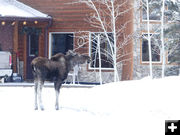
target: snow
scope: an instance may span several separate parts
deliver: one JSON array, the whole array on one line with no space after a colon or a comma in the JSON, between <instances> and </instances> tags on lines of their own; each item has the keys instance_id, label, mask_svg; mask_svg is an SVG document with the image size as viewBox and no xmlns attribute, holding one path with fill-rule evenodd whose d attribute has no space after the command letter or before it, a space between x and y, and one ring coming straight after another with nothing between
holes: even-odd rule
<instances>
[{"instance_id":1,"label":"snow","mask_svg":"<svg viewBox=\"0 0 180 135\"><path fill-rule=\"evenodd\" d=\"M111 83L100 86L96 86L92 88L62 88L60 95L60 104L61 108L59 111L55 111L54 107L55 101L55 93L53 89L48 87L43 89L43 103L45 107L45 111L37 111L33 110L34 106L34 92L33 87L10 87L0 86L0 134L7 135L15 134L22 135L50 134L57 135L61 134L64 135L73 135L71 134L84 135L100 134L107 135L130 135L134 134L143 135L165 135L165 120L180 120L180 109L179 105L180 101L179 94L180 96L180 90L179 85L180 77L166 77L168 78L152 80L148 78L137 81L128 81L115 83Z\"/></svg>"},{"instance_id":2,"label":"snow","mask_svg":"<svg viewBox=\"0 0 180 135\"><path fill-rule=\"evenodd\" d=\"M15 0L0 0L0 16L6 17L10 16L13 17L11 16L16 17L26 17L31 18L40 17L45 18L49 16L45 14L24 4Z\"/></svg>"},{"instance_id":3,"label":"snow","mask_svg":"<svg viewBox=\"0 0 180 135\"><path fill-rule=\"evenodd\" d=\"M170 0L174 3L177 1L175 0Z\"/></svg>"}]
</instances>

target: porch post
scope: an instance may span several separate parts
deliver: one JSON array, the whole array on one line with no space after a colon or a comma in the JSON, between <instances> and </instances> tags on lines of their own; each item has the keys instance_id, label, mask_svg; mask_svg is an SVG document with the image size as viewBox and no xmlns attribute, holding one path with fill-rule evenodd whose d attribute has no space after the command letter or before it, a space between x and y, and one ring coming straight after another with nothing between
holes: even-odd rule
<instances>
[{"instance_id":1,"label":"porch post","mask_svg":"<svg viewBox=\"0 0 180 135\"><path fill-rule=\"evenodd\" d=\"M45 43L44 38L44 33L43 35L44 31L44 28L42 28L42 33L39 34L39 42L38 46L39 44L38 51L39 52L38 55L43 57L46 56L45 52L44 49L45 51L44 43L45 45L44 41ZM46 39L45 38L45 40L46 40Z\"/></svg>"},{"instance_id":2,"label":"porch post","mask_svg":"<svg viewBox=\"0 0 180 135\"><path fill-rule=\"evenodd\" d=\"M14 25L13 40L13 72L19 72L17 71L18 69L17 70L18 66L17 63L18 65L17 59L18 61L17 57L18 59L18 21L16 21Z\"/></svg>"},{"instance_id":3,"label":"porch post","mask_svg":"<svg viewBox=\"0 0 180 135\"><path fill-rule=\"evenodd\" d=\"M27 65L27 35L28 34L24 33L23 38L23 49L24 47L23 56L24 56L23 59L24 63L23 70L23 78L26 79L27 73L27 69L26 71Z\"/></svg>"}]
</instances>

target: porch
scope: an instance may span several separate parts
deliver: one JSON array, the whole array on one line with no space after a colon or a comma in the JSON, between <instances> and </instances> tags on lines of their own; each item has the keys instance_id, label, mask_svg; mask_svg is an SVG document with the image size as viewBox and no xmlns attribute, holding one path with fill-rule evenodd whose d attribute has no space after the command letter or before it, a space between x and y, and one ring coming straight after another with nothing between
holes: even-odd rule
<instances>
[{"instance_id":1,"label":"porch","mask_svg":"<svg viewBox=\"0 0 180 135\"><path fill-rule=\"evenodd\" d=\"M48 44L48 28L51 24L52 20L52 17L51 17L46 14L40 12L20 2L16 1L2 1L0 4L0 50L3 51L7 51L11 52L12 56L12 68L14 73L17 73L22 75L25 80L28 79L32 79L31 67L30 64L33 58L37 57L38 56L47 56L48 52L47 48Z\"/></svg>"}]
</instances>

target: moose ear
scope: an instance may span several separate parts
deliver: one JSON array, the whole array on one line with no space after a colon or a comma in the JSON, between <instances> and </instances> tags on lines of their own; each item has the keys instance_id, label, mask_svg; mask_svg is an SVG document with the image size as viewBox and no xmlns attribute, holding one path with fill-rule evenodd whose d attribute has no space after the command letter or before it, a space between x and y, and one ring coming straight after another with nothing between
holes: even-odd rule
<instances>
[{"instance_id":1,"label":"moose ear","mask_svg":"<svg viewBox=\"0 0 180 135\"><path fill-rule=\"evenodd\" d=\"M74 52L71 50L67 50L69 51L65 54L72 54Z\"/></svg>"},{"instance_id":2,"label":"moose ear","mask_svg":"<svg viewBox=\"0 0 180 135\"><path fill-rule=\"evenodd\" d=\"M62 55L61 54L57 54L51 57L52 62L53 61L58 61L59 59Z\"/></svg>"}]
</instances>

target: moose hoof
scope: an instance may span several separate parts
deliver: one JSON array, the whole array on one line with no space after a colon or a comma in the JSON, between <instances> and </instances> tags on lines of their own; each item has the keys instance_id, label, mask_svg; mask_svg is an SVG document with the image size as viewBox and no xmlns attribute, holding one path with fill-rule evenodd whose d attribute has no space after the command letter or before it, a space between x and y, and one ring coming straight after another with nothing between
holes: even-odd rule
<instances>
[{"instance_id":1,"label":"moose hoof","mask_svg":"<svg viewBox=\"0 0 180 135\"><path fill-rule=\"evenodd\" d=\"M54 108L57 110L59 110L59 107L57 106Z\"/></svg>"}]
</instances>

